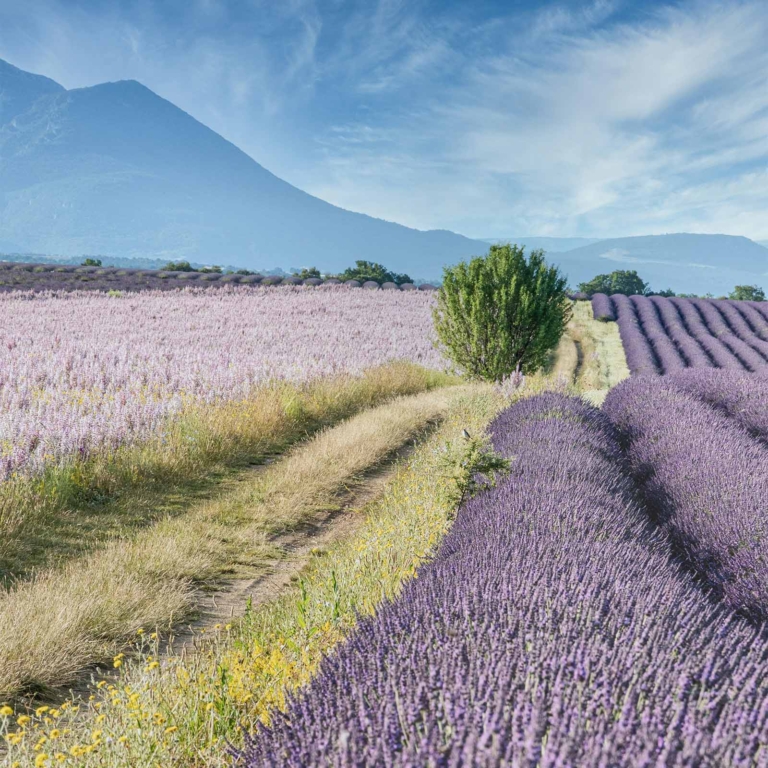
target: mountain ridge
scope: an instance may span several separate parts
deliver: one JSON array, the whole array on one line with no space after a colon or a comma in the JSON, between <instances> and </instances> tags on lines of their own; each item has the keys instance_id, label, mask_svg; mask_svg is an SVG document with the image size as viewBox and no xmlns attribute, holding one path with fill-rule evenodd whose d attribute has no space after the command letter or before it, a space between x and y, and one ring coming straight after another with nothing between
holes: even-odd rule
<instances>
[{"instance_id":1,"label":"mountain ridge","mask_svg":"<svg viewBox=\"0 0 768 768\"><path fill-rule=\"evenodd\" d=\"M554 260L568 274L572 285L588 280L597 274L610 272L619 269L634 270L656 290L670 288L678 292L719 293L730 291L735 284L751 284L768 285L768 250L754 241L742 236L682 233L607 239L558 254Z\"/></svg>"},{"instance_id":2,"label":"mountain ridge","mask_svg":"<svg viewBox=\"0 0 768 768\"><path fill-rule=\"evenodd\" d=\"M126 80L71 90L46 85L27 103L7 100L24 108L12 116L8 108L0 121L0 249L70 255L95 252L127 257L187 258L202 262L223 261L253 269L281 262L323 265L327 270L341 270L357 257L384 262L396 270L414 269L430 276L438 276L443 263L484 253L487 245L447 230L418 230L333 206L283 181L224 138L137 81ZM26 74L10 65L1 71L0 92L6 89L9 73L19 80Z\"/></svg>"},{"instance_id":3,"label":"mountain ridge","mask_svg":"<svg viewBox=\"0 0 768 768\"><path fill-rule=\"evenodd\" d=\"M233 144L136 80L125 80L68 90L45 76L27 73L0 59L0 252L55 254L72 258L92 253L117 258L163 259L225 264L256 269L316 266L327 272L338 272L357 259L377 261L396 271L432 279L440 277L443 266L487 252L489 243L509 240L547 251L550 261L561 266L573 286L599 273L624 268L635 269L656 288L672 287L676 291L722 293L738 282L766 282L766 248L745 238L717 235L678 234L605 239L534 236L478 240L445 230L417 230L365 214L345 210L313 196L279 178Z\"/></svg>"}]
</instances>

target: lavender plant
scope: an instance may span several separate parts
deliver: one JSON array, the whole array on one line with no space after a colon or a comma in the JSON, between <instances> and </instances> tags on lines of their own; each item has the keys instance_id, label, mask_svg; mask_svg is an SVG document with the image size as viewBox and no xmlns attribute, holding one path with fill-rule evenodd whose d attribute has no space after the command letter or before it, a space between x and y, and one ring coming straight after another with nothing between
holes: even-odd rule
<instances>
[{"instance_id":1,"label":"lavender plant","mask_svg":"<svg viewBox=\"0 0 768 768\"><path fill-rule=\"evenodd\" d=\"M247 288L193 289L177 293L146 292L114 297L96 293L44 294L8 294L0 296L0 481L15 473L37 473L47 465L138 440L161 429L166 419L190 404L205 404L246 398L255 386L279 379L302 381L342 372L359 373L365 369L395 359L410 360L431 368L442 368L445 362L431 344L432 294L421 292L350 291L331 286L310 289L288 288L254 291Z\"/></svg>"},{"instance_id":2,"label":"lavender plant","mask_svg":"<svg viewBox=\"0 0 768 768\"><path fill-rule=\"evenodd\" d=\"M610 392L602 408L622 432L634 476L652 515L667 532L682 557L707 589L731 608L761 621L768 617L768 519L765 514L768 491L768 447L752 438L726 411L736 412L745 400L712 393L718 382L721 393L737 376L750 376L729 371L696 372L705 383L700 386L689 376L676 375L657 380L644 377L627 380ZM766 422L766 399L757 404L761 415L757 421L763 427ZM725 413L707 404L704 399L724 405ZM767 379L750 375L757 382L762 379L761 389L764 393ZM701 393L701 399L684 390Z\"/></svg>"},{"instance_id":3,"label":"lavender plant","mask_svg":"<svg viewBox=\"0 0 768 768\"><path fill-rule=\"evenodd\" d=\"M617 320L630 371L634 374L669 374L685 368L716 368L755 371L768 368L768 308L756 302L615 295L610 297L597 293L592 299L594 317L604 320Z\"/></svg>"},{"instance_id":4,"label":"lavender plant","mask_svg":"<svg viewBox=\"0 0 768 768\"><path fill-rule=\"evenodd\" d=\"M466 502L438 554L393 602L360 623L354 634L324 661L315 680L290 700L287 710L254 734L241 758L247 767L280 766L638 766L765 765L768 761L768 644L761 632L709 600L670 559L666 540L657 534L638 505L616 432L605 415L581 401L550 393L516 403L499 417L492 429L495 450L515 458L508 476L487 492Z\"/></svg>"},{"instance_id":5,"label":"lavender plant","mask_svg":"<svg viewBox=\"0 0 768 768\"><path fill-rule=\"evenodd\" d=\"M768 375L768 370L765 369L755 375L744 371L685 371L674 375L671 379L676 388L683 390L717 409L728 416L754 437L768 445Z\"/></svg>"},{"instance_id":6,"label":"lavender plant","mask_svg":"<svg viewBox=\"0 0 768 768\"><path fill-rule=\"evenodd\" d=\"M607 295L601 293L593 294L592 301L593 314L595 319L603 322L614 321L617 319L611 300Z\"/></svg>"}]
</instances>

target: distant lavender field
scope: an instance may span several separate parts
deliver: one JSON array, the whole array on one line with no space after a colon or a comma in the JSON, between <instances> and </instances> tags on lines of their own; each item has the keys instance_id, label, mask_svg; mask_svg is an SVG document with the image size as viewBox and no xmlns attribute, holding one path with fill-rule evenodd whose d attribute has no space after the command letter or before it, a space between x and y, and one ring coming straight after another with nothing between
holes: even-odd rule
<instances>
[{"instance_id":1,"label":"distant lavender field","mask_svg":"<svg viewBox=\"0 0 768 768\"><path fill-rule=\"evenodd\" d=\"M83 292L55 295L6 294L0 297L0 480L15 472L36 473L46 464L102 447L123 445L158 430L165 419L189 403L213 403L247 396L254 386L271 379L302 381L339 372L361 373L366 368L401 358L433 368L444 368L444 361L431 345L431 295L423 292L353 291L333 285L316 288L279 288L262 292L228 286L216 291L146 292L117 297Z\"/></svg>"},{"instance_id":2,"label":"distant lavender field","mask_svg":"<svg viewBox=\"0 0 768 768\"><path fill-rule=\"evenodd\" d=\"M725 369L737 371L768 371L768 302L759 302L613 295L596 294L591 301L595 318L604 321L617 321L629 369L634 374L669 374L689 368L700 369Z\"/></svg>"}]
</instances>

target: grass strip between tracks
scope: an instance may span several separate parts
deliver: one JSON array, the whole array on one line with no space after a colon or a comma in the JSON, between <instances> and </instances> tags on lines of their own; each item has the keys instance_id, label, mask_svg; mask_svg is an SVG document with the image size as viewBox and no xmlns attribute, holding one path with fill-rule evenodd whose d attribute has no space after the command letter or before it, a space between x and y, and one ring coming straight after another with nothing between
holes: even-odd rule
<instances>
[{"instance_id":1,"label":"grass strip between tracks","mask_svg":"<svg viewBox=\"0 0 768 768\"><path fill-rule=\"evenodd\" d=\"M150 626L139 635L134 658L117 658L122 665L119 681L99 683L91 701L39 712L28 723L18 712L4 721L12 738L5 764L33 765L40 755L47 755L40 765L68 764L82 766L207 766L228 764L227 743L242 741L242 732L284 704L286 692L309 680L324 654L353 627L358 614L372 611L384 600L397 594L404 580L413 577L449 527L483 429L501 406L500 396L489 386L459 387L411 399L421 401L422 425L427 415L422 404L442 398L445 419L437 431L418 446L380 496L365 507L365 520L351 539L334 544L327 553L314 557L297 585L272 602L247 613L243 620L223 628L199 651L159 661ZM318 453L329 472L337 457L335 449ZM369 412L321 436L319 440L370 416ZM461 437L464 428L474 436L470 441ZM293 507L286 495L286 510Z\"/></svg>"}]
</instances>

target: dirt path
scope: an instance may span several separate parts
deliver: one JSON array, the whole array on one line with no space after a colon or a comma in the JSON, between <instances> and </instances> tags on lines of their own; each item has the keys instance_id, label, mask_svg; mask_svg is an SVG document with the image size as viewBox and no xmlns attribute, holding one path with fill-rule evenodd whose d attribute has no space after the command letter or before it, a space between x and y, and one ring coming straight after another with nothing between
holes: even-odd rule
<instances>
[{"instance_id":1,"label":"dirt path","mask_svg":"<svg viewBox=\"0 0 768 768\"><path fill-rule=\"evenodd\" d=\"M407 446L390 461L365 476L358 486L343 496L338 509L326 513L295 530L271 540L285 554L282 558L273 562L267 570L253 577L230 580L220 583L214 592L200 592L198 602L200 615L196 620L186 625L177 626L163 651L166 656L192 650L205 640L205 631L243 616L248 604L255 608L279 596L298 576L307 565L314 553L354 534L364 520L361 510L381 493L396 471L401 459L413 450L412 446Z\"/></svg>"}]
</instances>

